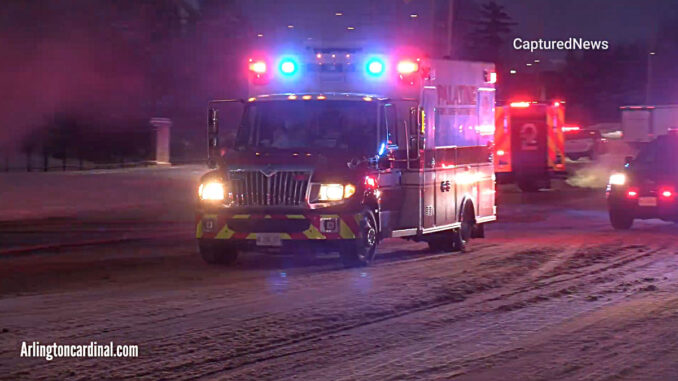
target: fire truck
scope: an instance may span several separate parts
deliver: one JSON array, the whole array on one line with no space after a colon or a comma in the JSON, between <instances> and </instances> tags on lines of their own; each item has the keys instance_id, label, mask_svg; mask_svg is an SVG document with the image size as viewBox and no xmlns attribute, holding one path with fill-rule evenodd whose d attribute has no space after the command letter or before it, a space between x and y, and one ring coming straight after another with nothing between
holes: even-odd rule
<instances>
[{"instance_id":1,"label":"fire truck","mask_svg":"<svg viewBox=\"0 0 678 381\"><path fill-rule=\"evenodd\" d=\"M491 145L494 135L494 104L496 75L493 64L424 58L413 54L382 54L339 48L306 50L303 54L261 55L252 57L247 64L250 93L248 99L210 101L208 115L208 163L213 170L202 176L198 190L196 232L200 254L207 263L232 264L241 251L338 252L345 267L364 266L373 262L378 243L386 238L394 237L426 242L434 251L463 251L470 237L484 237L484 224L496 220L494 170ZM244 109L234 140L222 147L219 138L219 110L227 103L243 103Z\"/></svg>"},{"instance_id":2,"label":"fire truck","mask_svg":"<svg viewBox=\"0 0 678 381\"><path fill-rule=\"evenodd\" d=\"M564 116L564 105L558 101L551 103L528 101L517 101L496 108L494 153L495 157L495 172L500 183L516 183L521 190L527 192L533 192L543 188L549 188L551 179L565 174L564 136L563 132Z\"/></svg>"}]
</instances>

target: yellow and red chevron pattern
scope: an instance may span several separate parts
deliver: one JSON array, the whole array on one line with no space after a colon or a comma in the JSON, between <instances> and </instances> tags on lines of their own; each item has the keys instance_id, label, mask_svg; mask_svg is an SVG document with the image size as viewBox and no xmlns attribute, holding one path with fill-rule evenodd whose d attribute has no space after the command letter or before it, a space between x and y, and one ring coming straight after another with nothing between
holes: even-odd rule
<instances>
[{"instance_id":1,"label":"yellow and red chevron pattern","mask_svg":"<svg viewBox=\"0 0 678 381\"><path fill-rule=\"evenodd\" d=\"M511 140L510 135L511 131L510 124L510 119L506 116L508 116L506 107L496 107L495 112L495 128L494 151L495 172L498 173L512 172L511 147Z\"/></svg>"},{"instance_id":2,"label":"yellow and red chevron pattern","mask_svg":"<svg viewBox=\"0 0 678 381\"><path fill-rule=\"evenodd\" d=\"M564 135L562 129L564 122L564 108L561 106L551 106L547 108L547 133L548 167L557 172L565 171Z\"/></svg>"},{"instance_id":3,"label":"yellow and red chevron pattern","mask_svg":"<svg viewBox=\"0 0 678 381\"><path fill-rule=\"evenodd\" d=\"M307 229L299 232L292 232L288 233L284 232L279 233L281 240L329 240L354 239L358 236L359 226L360 214L331 214L323 215L319 214L315 215L291 214L234 214L230 215L222 214L202 214L198 213L196 217L196 238L200 239L249 240L257 240L257 232L250 232L236 231L227 225L229 220L245 219L249 220L266 219L291 220L308 220L309 224ZM321 232L321 219L332 218L339 220L338 232ZM210 220L214 221L214 227L208 231L204 228L203 224L205 220Z\"/></svg>"}]
</instances>

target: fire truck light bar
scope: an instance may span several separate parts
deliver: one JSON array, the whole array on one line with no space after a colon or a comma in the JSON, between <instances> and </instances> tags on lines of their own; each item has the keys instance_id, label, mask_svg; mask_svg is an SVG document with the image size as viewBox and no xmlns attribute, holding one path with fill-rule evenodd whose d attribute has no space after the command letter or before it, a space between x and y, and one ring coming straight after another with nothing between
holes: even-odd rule
<instances>
[{"instance_id":1,"label":"fire truck light bar","mask_svg":"<svg viewBox=\"0 0 678 381\"><path fill-rule=\"evenodd\" d=\"M526 108L530 106L530 102L523 101L521 102L512 102L510 103L510 107L519 108Z\"/></svg>"}]
</instances>

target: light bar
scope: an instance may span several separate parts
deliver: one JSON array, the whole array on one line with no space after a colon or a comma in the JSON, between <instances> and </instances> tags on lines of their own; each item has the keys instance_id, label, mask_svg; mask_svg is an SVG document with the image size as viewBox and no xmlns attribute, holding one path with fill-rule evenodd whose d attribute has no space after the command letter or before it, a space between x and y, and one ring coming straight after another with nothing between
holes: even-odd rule
<instances>
[{"instance_id":1,"label":"light bar","mask_svg":"<svg viewBox=\"0 0 678 381\"><path fill-rule=\"evenodd\" d=\"M520 102L512 102L510 103L510 107L519 108L526 108L530 106L530 102L522 101Z\"/></svg>"},{"instance_id":2,"label":"light bar","mask_svg":"<svg viewBox=\"0 0 678 381\"><path fill-rule=\"evenodd\" d=\"M405 61L400 61L397 65L397 70L399 74L405 74L403 75L411 74L418 71L419 69L419 64L416 62L409 60L403 60Z\"/></svg>"},{"instance_id":3,"label":"light bar","mask_svg":"<svg viewBox=\"0 0 678 381\"><path fill-rule=\"evenodd\" d=\"M578 131L582 128L578 126L563 126L562 129L563 132L567 132Z\"/></svg>"}]
</instances>

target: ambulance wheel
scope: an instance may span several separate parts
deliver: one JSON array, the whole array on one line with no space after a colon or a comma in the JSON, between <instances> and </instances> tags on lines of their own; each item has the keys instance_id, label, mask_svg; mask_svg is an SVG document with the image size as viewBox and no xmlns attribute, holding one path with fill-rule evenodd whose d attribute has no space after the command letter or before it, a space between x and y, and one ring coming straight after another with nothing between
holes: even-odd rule
<instances>
[{"instance_id":1,"label":"ambulance wheel","mask_svg":"<svg viewBox=\"0 0 678 381\"><path fill-rule=\"evenodd\" d=\"M631 216L621 211L613 210L615 209L610 209L609 216L611 224L615 230L628 230L632 227L634 218Z\"/></svg>"},{"instance_id":2,"label":"ambulance wheel","mask_svg":"<svg viewBox=\"0 0 678 381\"><path fill-rule=\"evenodd\" d=\"M458 251L462 252L466 251L466 246L471 237L473 231L475 226L476 226L474 216L473 209L471 206L467 206L464 210L461 220L461 227L454 231L452 245L453 243L453 251Z\"/></svg>"},{"instance_id":3,"label":"ambulance wheel","mask_svg":"<svg viewBox=\"0 0 678 381\"><path fill-rule=\"evenodd\" d=\"M238 250L228 245L217 243L211 243L201 242L199 245L199 250L202 258L206 263L211 264L233 265L236 261L238 256Z\"/></svg>"},{"instance_id":4,"label":"ambulance wheel","mask_svg":"<svg viewBox=\"0 0 678 381\"><path fill-rule=\"evenodd\" d=\"M369 265L374 259L378 242L376 219L371 211L366 209L362 212L359 224L359 229L358 236L344 247L340 250L341 260L345 267L360 267Z\"/></svg>"}]
</instances>

